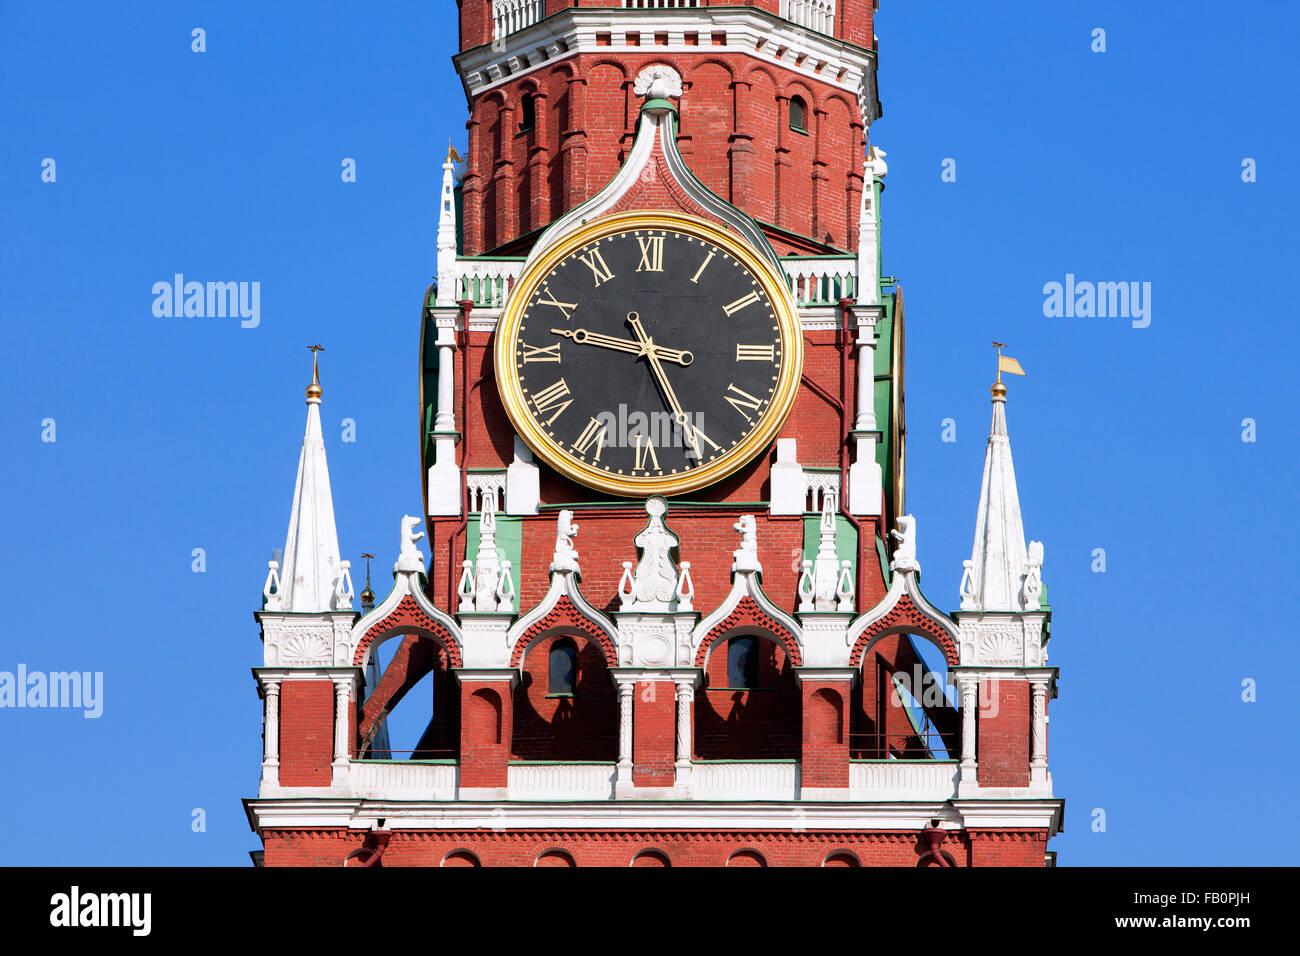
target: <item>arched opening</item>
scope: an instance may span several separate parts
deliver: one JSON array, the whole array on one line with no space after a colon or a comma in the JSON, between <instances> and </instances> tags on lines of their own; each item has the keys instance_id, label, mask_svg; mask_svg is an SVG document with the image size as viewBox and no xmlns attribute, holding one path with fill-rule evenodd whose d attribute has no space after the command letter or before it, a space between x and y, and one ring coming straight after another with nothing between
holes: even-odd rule
<instances>
[{"instance_id":1,"label":"arched opening","mask_svg":"<svg viewBox=\"0 0 1300 956\"><path fill-rule=\"evenodd\" d=\"M809 721L809 734L811 742L815 745L838 745L843 743L843 699L839 693L829 688L823 688L816 691L810 699L805 718Z\"/></svg>"},{"instance_id":2,"label":"arched opening","mask_svg":"<svg viewBox=\"0 0 1300 956\"><path fill-rule=\"evenodd\" d=\"M476 868L482 866L476 854L466 849L450 851L443 859L441 863L441 867L472 867Z\"/></svg>"},{"instance_id":3,"label":"arched opening","mask_svg":"<svg viewBox=\"0 0 1300 956\"><path fill-rule=\"evenodd\" d=\"M488 742L499 745L502 741L502 701L497 692L489 688L480 688L472 693L466 709L466 719L471 722L471 726L485 732L485 737Z\"/></svg>"},{"instance_id":4,"label":"arched opening","mask_svg":"<svg viewBox=\"0 0 1300 956\"><path fill-rule=\"evenodd\" d=\"M856 868L862 865L857 855L849 851L833 851L824 859L822 867L847 867Z\"/></svg>"},{"instance_id":5,"label":"arched opening","mask_svg":"<svg viewBox=\"0 0 1300 956\"><path fill-rule=\"evenodd\" d=\"M667 855L661 851L652 849L642 851L635 856L630 865L636 867L671 867L671 863Z\"/></svg>"},{"instance_id":6,"label":"arched opening","mask_svg":"<svg viewBox=\"0 0 1300 956\"><path fill-rule=\"evenodd\" d=\"M726 865L730 867L766 867L767 863L762 854L755 850L747 849L737 851L728 858Z\"/></svg>"},{"instance_id":7,"label":"arched opening","mask_svg":"<svg viewBox=\"0 0 1300 956\"><path fill-rule=\"evenodd\" d=\"M556 849L545 851L537 857L534 866L539 867L577 867L573 858L567 851Z\"/></svg>"},{"instance_id":8,"label":"arched opening","mask_svg":"<svg viewBox=\"0 0 1300 956\"><path fill-rule=\"evenodd\" d=\"M807 106L805 100L798 96L793 96L789 102L789 126L791 130L807 134Z\"/></svg>"},{"instance_id":9,"label":"arched opening","mask_svg":"<svg viewBox=\"0 0 1300 956\"><path fill-rule=\"evenodd\" d=\"M599 643L586 634L562 631L536 639L528 645L521 664L521 678L513 693L513 758L523 761L615 761L617 757L618 712L616 687L609 674L605 654Z\"/></svg>"},{"instance_id":10,"label":"arched opening","mask_svg":"<svg viewBox=\"0 0 1300 956\"><path fill-rule=\"evenodd\" d=\"M520 109L519 132L524 132L534 129L536 124L536 98L532 92L525 92L522 96L520 102Z\"/></svg>"},{"instance_id":11,"label":"arched opening","mask_svg":"<svg viewBox=\"0 0 1300 956\"><path fill-rule=\"evenodd\" d=\"M801 702L793 668L784 645L769 634L745 632L726 636L713 643L705 667L704 684L696 699L694 743L697 760L797 759L801 745Z\"/></svg>"},{"instance_id":12,"label":"arched opening","mask_svg":"<svg viewBox=\"0 0 1300 956\"><path fill-rule=\"evenodd\" d=\"M397 632L381 637L370 649L365 670L367 692L357 722L357 752L361 759L384 760L453 760L457 757L459 740L459 686L451 669L451 657L440 641L429 632Z\"/></svg>"},{"instance_id":13,"label":"arched opening","mask_svg":"<svg viewBox=\"0 0 1300 956\"><path fill-rule=\"evenodd\" d=\"M884 633L865 649L862 660L862 678L854 687L851 717L850 754L852 759L875 760L958 759L961 721L955 690L948 685L948 666L942 650L925 635L900 632Z\"/></svg>"}]
</instances>

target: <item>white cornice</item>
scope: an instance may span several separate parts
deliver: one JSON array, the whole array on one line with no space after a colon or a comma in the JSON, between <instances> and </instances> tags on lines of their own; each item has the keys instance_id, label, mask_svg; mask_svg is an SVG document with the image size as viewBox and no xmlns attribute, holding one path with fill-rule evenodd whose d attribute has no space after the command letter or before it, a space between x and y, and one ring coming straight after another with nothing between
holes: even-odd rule
<instances>
[{"instance_id":1,"label":"white cornice","mask_svg":"<svg viewBox=\"0 0 1300 956\"><path fill-rule=\"evenodd\" d=\"M454 56L468 99L516 79L538 67L581 53L693 56L703 58L736 54L781 67L811 81L838 88L857 99L867 124L876 118L875 53L826 35L806 30L770 13L756 9L691 8L673 9L571 9L564 10L495 43L475 47ZM726 32L726 44L717 47L706 41L688 46L684 35L696 32L703 41L714 32ZM640 34L642 45L628 46L626 34ZM610 45L597 45L597 34L610 34ZM655 34L668 34L667 45L653 44Z\"/></svg>"},{"instance_id":2,"label":"white cornice","mask_svg":"<svg viewBox=\"0 0 1300 956\"><path fill-rule=\"evenodd\" d=\"M545 803L401 801L275 798L245 801L253 830L293 828L372 829L382 817L386 828L398 830L654 830L838 830L842 831L921 830L937 819L944 829L1003 829L1008 828L1047 829L1050 836L1059 830L1063 801L1051 799L890 802L871 803L779 801L759 802L638 801Z\"/></svg>"}]
</instances>

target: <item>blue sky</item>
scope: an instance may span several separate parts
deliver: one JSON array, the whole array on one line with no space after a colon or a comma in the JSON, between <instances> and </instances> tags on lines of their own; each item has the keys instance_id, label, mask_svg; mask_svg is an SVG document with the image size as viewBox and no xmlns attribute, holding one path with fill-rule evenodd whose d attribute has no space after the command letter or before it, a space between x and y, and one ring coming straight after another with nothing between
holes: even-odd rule
<instances>
[{"instance_id":1,"label":"blue sky","mask_svg":"<svg viewBox=\"0 0 1300 956\"><path fill-rule=\"evenodd\" d=\"M456 34L452 2L6 4L0 24L0 410L0 574L12 587L0 669L103 671L104 715L92 721L71 710L0 710L8 757L0 864L244 864L257 844L238 801L256 792L261 718L250 667L261 662L254 612L270 548L282 547L304 419L309 343L324 342L325 430L344 557L372 550L391 562L400 515L420 508L417 390L420 299L432 275L440 165L448 139L464 143L464 99L450 61ZM1273 864L1300 848L1277 812L1295 801L1296 644L1286 619L1295 591L1296 325L1285 289L1295 287L1297 254L1293 48L1300 15L1287 3L1132 2L984 4L886 0L877 21L883 115L871 132L891 166L883 205L886 271L902 279L907 305L908 508L917 516L925 591L941 607L954 608L962 558L969 556L989 409L992 338L1007 342L1030 376L1011 381L1008 414L1027 536L1044 541L1061 697L1051 705L1051 770L1066 805L1066 832L1053 843L1062 864ZM261 321L154 317L152 285L179 272L196 279L260 281ZM1045 317L1043 285L1071 273L1081 280L1151 282L1151 320ZM206 29L207 53L190 52L192 28ZM343 158L356 159L357 183L340 181ZM343 418L356 420L356 442L340 441ZM1242 680L1257 680L1257 701L1242 702ZM1091 52L1094 28L1106 30L1106 52ZM56 160L56 182L41 182L44 158ZM205 573L191 571L193 548L206 551ZM945 418L956 421L957 442L940 440ZM1242 182L1243 159L1257 163L1257 182ZM944 159L956 160L956 182L940 180ZM42 442L42 420L55 419L56 442ZM1256 420L1256 442L1242 442L1244 418ZM1094 548L1105 548L1106 572L1092 571ZM1106 832L1092 830L1094 808L1106 810ZM193 809L206 811L206 831L192 830Z\"/></svg>"}]
</instances>

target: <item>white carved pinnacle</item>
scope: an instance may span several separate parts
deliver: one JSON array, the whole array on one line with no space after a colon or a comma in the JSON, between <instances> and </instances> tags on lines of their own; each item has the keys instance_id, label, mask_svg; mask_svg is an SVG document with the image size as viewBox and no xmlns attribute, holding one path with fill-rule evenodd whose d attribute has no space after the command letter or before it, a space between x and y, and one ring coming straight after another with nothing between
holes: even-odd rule
<instances>
[{"instance_id":1,"label":"white carved pinnacle","mask_svg":"<svg viewBox=\"0 0 1300 956\"><path fill-rule=\"evenodd\" d=\"M672 557L672 551L679 545L679 539L667 527L663 519L667 509L667 501L659 496L653 496L645 501L645 509L649 520L646 526L633 540L641 554L633 572L628 561L624 563L624 574L619 586L623 611L639 611L666 612L674 610L680 576Z\"/></svg>"},{"instance_id":2,"label":"white carved pinnacle","mask_svg":"<svg viewBox=\"0 0 1300 956\"><path fill-rule=\"evenodd\" d=\"M842 561L842 566L836 593L837 601L837 610L841 612L851 612L854 608L855 585L852 570L852 562L846 559Z\"/></svg>"},{"instance_id":3,"label":"white carved pinnacle","mask_svg":"<svg viewBox=\"0 0 1300 956\"><path fill-rule=\"evenodd\" d=\"M263 588L264 610L273 611L281 610L280 582L278 571L279 565L277 561L271 560L268 564L268 574Z\"/></svg>"},{"instance_id":4,"label":"white carved pinnacle","mask_svg":"<svg viewBox=\"0 0 1300 956\"><path fill-rule=\"evenodd\" d=\"M690 574L690 562L681 562L676 591L677 609L680 613L693 610L694 586Z\"/></svg>"}]
</instances>

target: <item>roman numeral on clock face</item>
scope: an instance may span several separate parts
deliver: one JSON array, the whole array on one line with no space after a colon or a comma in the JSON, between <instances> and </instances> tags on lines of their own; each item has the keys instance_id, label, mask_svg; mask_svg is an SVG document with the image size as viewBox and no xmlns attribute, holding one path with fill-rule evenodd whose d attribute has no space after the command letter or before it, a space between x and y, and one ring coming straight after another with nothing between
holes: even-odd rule
<instances>
[{"instance_id":1,"label":"roman numeral on clock face","mask_svg":"<svg viewBox=\"0 0 1300 956\"><path fill-rule=\"evenodd\" d=\"M566 321L569 320L572 312L578 307L578 303L571 303L561 302L555 299L547 284L542 287L538 304L558 308L562 313Z\"/></svg>"},{"instance_id":2,"label":"roman numeral on clock face","mask_svg":"<svg viewBox=\"0 0 1300 956\"><path fill-rule=\"evenodd\" d=\"M638 433L636 437L635 458L635 468L639 470L647 470L647 462L652 462L651 467L658 472L660 468L651 436L644 436Z\"/></svg>"},{"instance_id":3,"label":"roman numeral on clock face","mask_svg":"<svg viewBox=\"0 0 1300 956\"><path fill-rule=\"evenodd\" d=\"M548 425L552 424L559 415L572 404L572 399L564 400L571 394L565 381L562 377L556 382L531 396L531 400L540 416L554 408L549 418L544 421Z\"/></svg>"},{"instance_id":4,"label":"roman numeral on clock face","mask_svg":"<svg viewBox=\"0 0 1300 956\"><path fill-rule=\"evenodd\" d=\"M605 441L607 425L599 420L593 417L573 444L573 450L577 453L583 455L591 454L592 461L599 461Z\"/></svg>"},{"instance_id":5,"label":"roman numeral on clock face","mask_svg":"<svg viewBox=\"0 0 1300 956\"><path fill-rule=\"evenodd\" d=\"M715 257L715 252L710 251L697 271L690 281L696 285L710 262Z\"/></svg>"},{"instance_id":6,"label":"roman numeral on clock face","mask_svg":"<svg viewBox=\"0 0 1300 956\"><path fill-rule=\"evenodd\" d=\"M579 255L578 258L591 269L596 287L613 278L614 274L597 248L588 253Z\"/></svg>"},{"instance_id":7,"label":"roman numeral on clock face","mask_svg":"<svg viewBox=\"0 0 1300 956\"><path fill-rule=\"evenodd\" d=\"M728 305L724 306L724 312L728 317L743 309L760 301L760 297L758 291L752 291L743 297L734 301Z\"/></svg>"},{"instance_id":8,"label":"roman numeral on clock face","mask_svg":"<svg viewBox=\"0 0 1300 956\"><path fill-rule=\"evenodd\" d=\"M760 361L771 362L775 361L775 345L756 345L736 344L736 361Z\"/></svg>"},{"instance_id":9,"label":"roman numeral on clock face","mask_svg":"<svg viewBox=\"0 0 1300 956\"><path fill-rule=\"evenodd\" d=\"M636 272L663 272L664 237L637 237L640 248L641 257Z\"/></svg>"},{"instance_id":10,"label":"roman numeral on clock face","mask_svg":"<svg viewBox=\"0 0 1300 956\"><path fill-rule=\"evenodd\" d=\"M748 411L757 411L762 404L761 400L749 394L732 383L724 395L725 399L748 421L753 421Z\"/></svg>"},{"instance_id":11,"label":"roman numeral on clock face","mask_svg":"<svg viewBox=\"0 0 1300 956\"><path fill-rule=\"evenodd\" d=\"M536 347L530 346L521 340L520 344L523 352L522 359L523 363L546 362L561 363L560 349L561 343L548 346Z\"/></svg>"}]
</instances>

